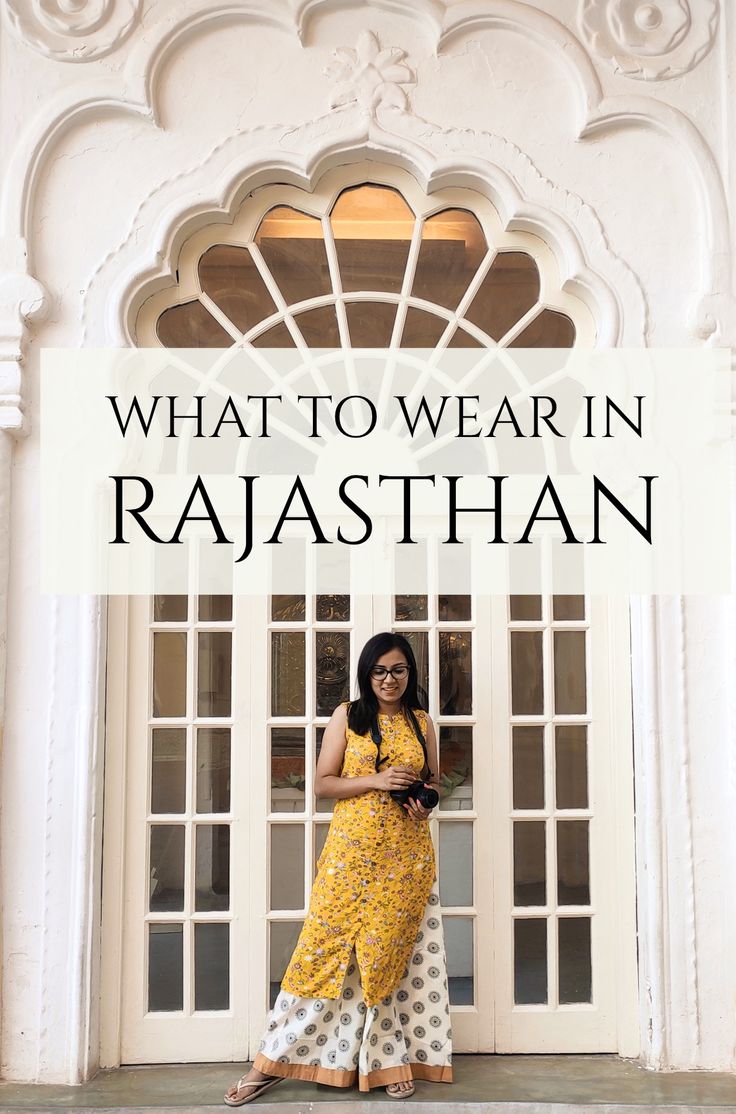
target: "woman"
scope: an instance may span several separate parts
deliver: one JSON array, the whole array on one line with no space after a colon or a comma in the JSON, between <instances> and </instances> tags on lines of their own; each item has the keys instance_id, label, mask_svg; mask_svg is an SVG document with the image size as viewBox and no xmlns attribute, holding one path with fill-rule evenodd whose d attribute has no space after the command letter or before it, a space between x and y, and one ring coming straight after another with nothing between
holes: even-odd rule
<instances>
[{"instance_id":1,"label":"woman","mask_svg":"<svg viewBox=\"0 0 736 1114\"><path fill-rule=\"evenodd\" d=\"M299 1078L340 1087L352 1086L357 1077L362 1092L381 1085L392 1098L404 1099L414 1093L413 1078L452 1082L450 1021L445 961L434 854L427 822L430 812L414 795L401 804L389 795L420 782L426 769L437 784L437 742L432 722L418 699L416 662L409 642L400 634L379 633L367 642L357 665L359 700L337 707L324 733L315 782L316 796L335 799L334 817L319 861L309 910L252 1068L225 1095L227 1105L243 1105L284 1078Z\"/></svg>"}]
</instances>

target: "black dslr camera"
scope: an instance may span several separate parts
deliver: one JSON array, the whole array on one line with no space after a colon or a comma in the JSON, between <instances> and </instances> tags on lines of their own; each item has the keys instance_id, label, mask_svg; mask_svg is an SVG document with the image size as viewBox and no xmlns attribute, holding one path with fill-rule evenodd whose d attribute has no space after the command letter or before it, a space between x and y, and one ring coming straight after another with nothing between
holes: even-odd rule
<instances>
[{"instance_id":1,"label":"black dslr camera","mask_svg":"<svg viewBox=\"0 0 736 1114\"><path fill-rule=\"evenodd\" d=\"M411 798L420 804L426 809L431 810L439 803L439 794L434 788L428 787L421 781L417 780L403 790L391 790L389 794L391 798L403 806Z\"/></svg>"}]
</instances>

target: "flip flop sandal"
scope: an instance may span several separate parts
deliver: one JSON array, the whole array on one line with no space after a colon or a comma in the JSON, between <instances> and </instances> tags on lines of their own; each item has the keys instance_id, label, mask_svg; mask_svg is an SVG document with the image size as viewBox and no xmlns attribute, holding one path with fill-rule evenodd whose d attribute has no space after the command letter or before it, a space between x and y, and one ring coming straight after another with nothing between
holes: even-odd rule
<instances>
[{"instance_id":1,"label":"flip flop sandal","mask_svg":"<svg viewBox=\"0 0 736 1114\"><path fill-rule=\"evenodd\" d=\"M248 1086L253 1089L243 1097L238 1099L225 1096L223 1101L229 1106L236 1107L249 1103L266 1090L278 1083L283 1081L283 1077L270 1077L262 1081L248 1081L244 1075L238 1081L236 1087L236 1094L242 1087Z\"/></svg>"},{"instance_id":2,"label":"flip flop sandal","mask_svg":"<svg viewBox=\"0 0 736 1114\"><path fill-rule=\"evenodd\" d=\"M399 1091L392 1091L391 1088L398 1085L394 1083L386 1086L386 1093L390 1098L400 1100L410 1097L415 1093L415 1088L412 1082L411 1086L407 1089Z\"/></svg>"}]
</instances>

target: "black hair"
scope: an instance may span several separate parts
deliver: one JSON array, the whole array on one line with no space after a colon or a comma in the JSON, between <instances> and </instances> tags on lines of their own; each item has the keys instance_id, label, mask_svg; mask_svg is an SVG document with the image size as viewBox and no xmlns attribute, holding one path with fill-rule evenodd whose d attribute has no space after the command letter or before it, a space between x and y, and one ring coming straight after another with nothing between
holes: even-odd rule
<instances>
[{"instance_id":1,"label":"black hair","mask_svg":"<svg viewBox=\"0 0 736 1114\"><path fill-rule=\"evenodd\" d=\"M348 727L360 736L370 732L374 740L380 739L378 724L378 701L371 684L371 671L380 657L394 649L398 650L405 656L409 669L408 681L400 701L402 710L413 728L424 749L426 762L426 746L414 709L426 710L426 695L419 685L416 661L410 642L402 634L390 632L380 632L368 640L361 651L357 667L358 699L351 702L348 708Z\"/></svg>"}]
</instances>

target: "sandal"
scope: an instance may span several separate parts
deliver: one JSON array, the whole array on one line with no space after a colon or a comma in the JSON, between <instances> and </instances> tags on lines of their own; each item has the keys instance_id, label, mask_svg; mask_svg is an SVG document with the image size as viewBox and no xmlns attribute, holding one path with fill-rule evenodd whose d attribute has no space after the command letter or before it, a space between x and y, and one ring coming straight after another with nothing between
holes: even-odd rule
<instances>
[{"instance_id":1,"label":"sandal","mask_svg":"<svg viewBox=\"0 0 736 1114\"><path fill-rule=\"evenodd\" d=\"M415 1088L412 1081L401 1081L410 1083L409 1089L395 1090L400 1085L397 1083L393 1083L386 1086L386 1094L393 1099L404 1099L412 1096L415 1092Z\"/></svg>"},{"instance_id":2,"label":"sandal","mask_svg":"<svg viewBox=\"0 0 736 1114\"><path fill-rule=\"evenodd\" d=\"M226 1093L223 1101L228 1105L234 1107L240 1106L250 1102L262 1093L269 1088L282 1081L283 1077L269 1077L260 1081L248 1081L244 1075L237 1081L235 1094L237 1095L241 1088L248 1086L252 1088L252 1091L241 1098L231 1097Z\"/></svg>"}]
</instances>

